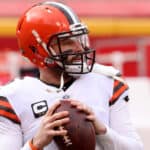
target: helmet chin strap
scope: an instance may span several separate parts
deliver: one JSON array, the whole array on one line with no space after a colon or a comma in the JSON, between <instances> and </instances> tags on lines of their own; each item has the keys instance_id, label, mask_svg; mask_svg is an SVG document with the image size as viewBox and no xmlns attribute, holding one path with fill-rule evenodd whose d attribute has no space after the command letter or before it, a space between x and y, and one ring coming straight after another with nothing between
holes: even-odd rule
<instances>
[{"instance_id":1,"label":"helmet chin strap","mask_svg":"<svg viewBox=\"0 0 150 150\"><path fill-rule=\"evenodd\" d=\"M61 92L63 90L64 82L64 73L62 71L60 78L60 86L58 90L57 91L57 92Z\"/></svg>"}]
</instances>

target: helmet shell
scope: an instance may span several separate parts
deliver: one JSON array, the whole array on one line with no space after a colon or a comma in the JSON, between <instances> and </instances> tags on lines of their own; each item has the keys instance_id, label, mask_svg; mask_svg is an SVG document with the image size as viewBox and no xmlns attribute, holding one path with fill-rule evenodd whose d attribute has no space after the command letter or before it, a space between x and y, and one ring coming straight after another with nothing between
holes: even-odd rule
<instances>
[{"instance_id":1,"label":"helmet shell","mask_svg":"<svg viewBox=\"0 0 150 150\"><path fill-rule=\"evenodd\" d=\"M47 45L48 42L51 37L56 34L63 32L67 32L70 30L69 27L70 25L67 18L61 10L51 5L47 4L43 4L41 5L36 5L27 10L20 18L19 22L18 23L16 34L17 34L18 43L19 47L21 50L23 55L29 59L32 62L38 66L42 67L46 65L45 64L44 59L51 56L49 56L49 52L45 49L43 47L37 40L35 36L33 35L33 31L36 31L38 34L43 43Z\"/></svg>"}]
</instances>

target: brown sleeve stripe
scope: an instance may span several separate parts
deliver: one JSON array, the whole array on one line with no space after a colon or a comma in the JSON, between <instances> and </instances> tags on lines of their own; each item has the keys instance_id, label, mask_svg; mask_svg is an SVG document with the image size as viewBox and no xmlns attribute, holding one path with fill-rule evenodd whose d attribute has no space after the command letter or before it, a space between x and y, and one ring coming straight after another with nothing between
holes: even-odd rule
<instances>
[{"instance_id":1,"label":"brown sleeve stripe","mask_svg":"<svg viewBox=\"0 0 150 150\"><path fill-rule=\"evenodd\" d=\"M125 85L121 87L113 94L112 100L114 100L118 98L119 98L119 97L124 91L128 89L127 85Z\"/></svg>"},{"instance_id":2,"label":"brown sleeve stripe","mask_svg":"<svg viewBox=\"0 0 150 150\"><path fill-rule=\"evenodd\" d=\"M114 84L113 95L110 100L109 102L109 106L110 105L114 104L117 100L123 93L125 91L128 89L128 85L126 85L126 84L116 80L115 79Z\"/></svg>"},{"instance_id":3,"label":"brown sleeve stripe","mask_svg":"<svg viewBox=\"0 0 150 150\"><path fill-rule=\"evenodd\" d=\"M121 87L125 86L125 84L121 82L117 81L115 81L113 91L113 95L121 89L119 88L123 88ZM115 84L116 83L118 84Z\"/></svg>"},{"instance_id":4,"label":"brown sleeve stripe","mask_svg":"<svg viewBox=\"0 0 150 150\"><path fill-rule=\"evenodd\" d=\"M20 121L16 115L9 112L4 111L6 110L1 110L0 108L0 116L6 117L8 119L14 122L15 123L20 124Z\"/></svg>"},{"instance_id":5,"label":"brown sleeve stripe","mask_svg":"<svg viewBox=\"0 0 150 150\"><path fill-rule=\"evenodd\" d=\"M13 109L8 100L7 99L7 98L0 96L0 116L2 116L14 122L15 123L20 124L20 121Z\"/></svg>"}]
</instances>

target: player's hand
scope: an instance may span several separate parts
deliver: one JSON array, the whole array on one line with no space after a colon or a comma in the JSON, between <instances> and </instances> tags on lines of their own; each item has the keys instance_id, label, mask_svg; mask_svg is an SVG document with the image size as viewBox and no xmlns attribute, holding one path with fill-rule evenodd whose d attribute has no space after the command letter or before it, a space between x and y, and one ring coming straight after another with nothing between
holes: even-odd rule
<instances>
[{"instance_id":1,"label":"player's hand","mask_svg":"<svg viewBox=\"0 0 150 150\"><path fill-rule=\"evenodd\" d=\"M107 130L105 125L97 119L92 109L93 108L91 108L79 101L75 100L69 100L71 101L71 105L76 107L78 110L83 111L87 114L87 119L91 121L92 121L93 124L95 129L95 133L98 134L105 134Z\"/></svg>"},{"instance_id":2,"label":"player's hand","mask_svg":"<svg viewBox=\"0 0 150 150\"><path fill-rule=\"evenodd\" d=\"M67 134L67 131L65 129L59 130L55 130L55 128L60 126L64 124L69 122L69 113L67 111L63 111L58 113L53 114L54 110L60 105L60 102L55 103L50 109L49 107L49 110L47 112L43 117L40 127L36 134L33 138L33 145L39 149L40 150L41 150L47 145L51 142L54 136L63 136Z\"/></svg>"}]
</instances>

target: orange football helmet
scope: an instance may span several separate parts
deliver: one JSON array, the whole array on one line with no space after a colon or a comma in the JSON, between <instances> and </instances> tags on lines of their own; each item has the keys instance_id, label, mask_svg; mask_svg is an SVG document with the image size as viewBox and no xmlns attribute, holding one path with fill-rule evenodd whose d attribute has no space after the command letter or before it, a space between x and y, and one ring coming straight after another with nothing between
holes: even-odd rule
<instances>
[{"instance_id":1,"label":"orange football helmet","mask_svg":"<svg viewBox=\"0 0 150 150\"><path fill-rule=\"evenodd\" d=\"M89 47L88 35L88 31L86 26L80 22L80 21L73 11L67 6L61 3L55 2L44 2L39 4L35 5L27 10L21 17L18 23L16 34L17 34L18 44L21 50L22 54L26 57L32 62L39 67L53 67L57 66L61 67L63 71L73 74L77 74L86 73L91 71L95 60L95 51ZM82 52L76 52L67 54L62 52L61 48L60 41L65 38L73 38L71 37L78 38L82 46L83 50ZM64 58L69 55L76 55L80 56L82 61L80 63L70 64L65 64ZM55 42L58 46L59 50L59 54L56 54L54 49L50 46Z\"/></svg>"}]
</instances>

